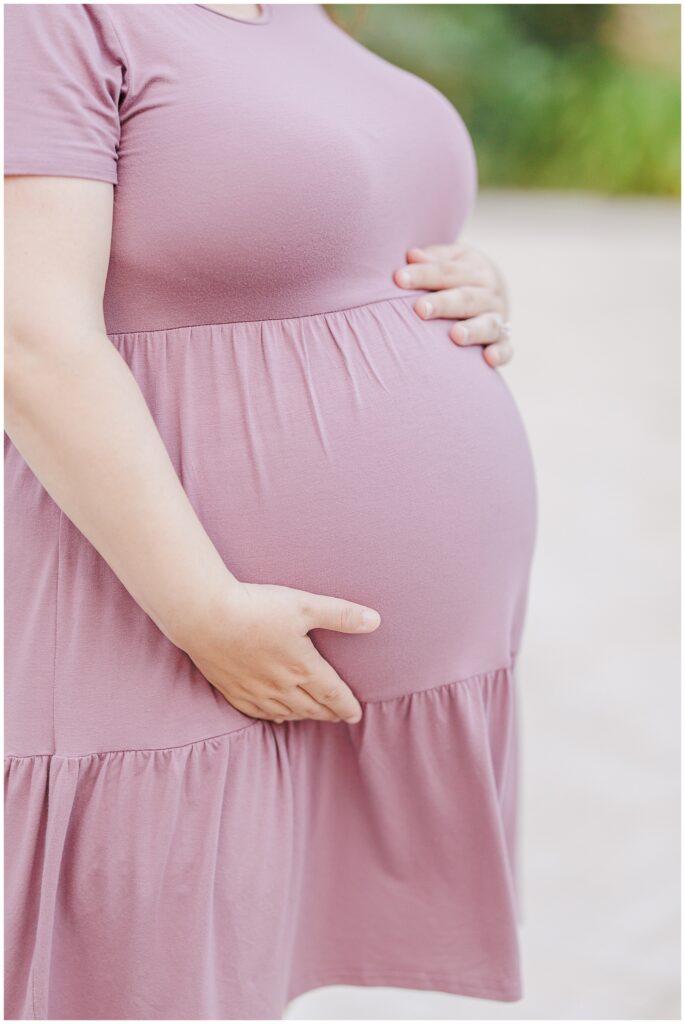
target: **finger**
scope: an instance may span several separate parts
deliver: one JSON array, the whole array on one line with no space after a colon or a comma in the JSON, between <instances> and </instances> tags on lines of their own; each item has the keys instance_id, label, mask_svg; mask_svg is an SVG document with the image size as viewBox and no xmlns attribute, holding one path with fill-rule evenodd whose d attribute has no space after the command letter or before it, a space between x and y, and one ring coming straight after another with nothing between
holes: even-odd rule
<instances>
[{"instance_id":1,"label":"finger","mask_svg":"<svg viewBox=\"0 0 685 1024\"><path fill-rule=\"evenodd\" d=\"M271 719L271 714L267 711L263 710L258 704L246 698L237 698L232 696L230 700L226 698L231 705L244 714L254 718L265 719Z\"/></svg>"},{"instance_id":2,"label":"finger","mask_svg":"<svg viewBox=\"0 0 685 1024\"><path fill-rule=\"evenodd\" d=\"M488 267L479 265L466 259L460 262L449 260L441 260L410 264L398 269L394 275L394 282L404 288L436 290L469 285L478 285L496 290L497 281Z\"/></svg>"},{"instance_id":3,"label":"finger","mask_svg":"<svg viewBox=\"0 0 685 1024\"><path fill-rule=\"evenodd\" d=\"M305 718L329 721L338 721L340 717L337 712L325 703L317 700L309 691L309 684L297 684L287 695L287 701L291 708L292 713L301 718Z\"/></svg>"},{"instance_id":4,"label":"finger","mask_svg":"<svg viewBox=\"0 0 685 1024\"><path fill-rule=\"evenodd\" d=\"M285 720L295 720L306 717L312 717L308 714L297 714L286 704L274 698L268 697L260 698L259 703L246 698L231 696L229 703L241 712L249 717L277 722L281 722ZM312 710L307 702L303 702L307 709Z\"/></svg>"},{"instance_id":5,"label":"finger","mask_svg":"<svg viewBox=\"0 0 685 1024\"><path fill-rule=\"evenodd\" d=\"M302 648L298 649L297 660L289 676L274 680L277 690L273 695L296 713L309 717L316 717L311 713L315 710L302 698L305 694L320 705L318 717L330 718L335 717L346 719L360 715L361 708L352 691L318 650L310 636L306 634L301 639ZM322 716L321 709L326 712Z\"/></svg>"},{"instance_id":6,"label":"finger","mask_svg":"<svg viewBox=\"0 0 685 1024\"><path fill-rule=\"evenodd\" d=\"M419 247L415 247L408 250L406 254L410 262L413 262L413 254L418 254L420 262L424 259L435 260L455 260L460 258L466 254L467 247L459 243L440 243Z\"/></svg>"},{"instance_id":7,"label":"finger","mask_svg":"<svg viewBox=\"0 0 685 1024\"><path fill-rule=\"evenodd\" d=\"M488 346L484 349L484 356L491 366L499 366L507 363L513 358L513 348L510 342L506 341L502 341Z\"/></svg>"},{"instance_id":8,"label":"finger","mask_svg":"<svg viewBox=\"0 0 685 1024\"><path fill-rule=\"evenodd\" d=\"M379 612L366 606L335 597L301 592L301 611L306 633L312 628L323 628L348 633L366 633L377 629L381 622Z\"/></svg>"},{"instance_id":9,"label":"finger","mask_svg":"<svg viewBox=\"0 0 685 1024\"><path fill-rule=\"evenodd\" d=\"M433 289L452 287L464 283L464 269L455 260L430 260L425 262L409 264L397 269L394 274L395 283L402 287L416 289L420 288Z\"/></svg>"},{"instance_id":10,"label":"finger","mask_svg":"<svg viewBox=\"0 0 685 1024\"><path fill-rule=\"evenodd\" d=\"M406 251L407 263L413 263L430 261L434 258L423 249L417 248L413 248Z\"/></svg>"},{"instance_id":11,"label":"finger","mask_svg":"<svg viewBox=\"0 0 685 1024\"><path fill-rule=\"evenodd\" d=\"M505 335L504 320L501 314L488 312L466 319L452 325L448 332L451 339L460 345L483 344L488 344L506 340Z\"/></svg>"},{"instance_id":12,"label":"finger","mask_svg":"<svg viewBox=\"0 0 685 1024\"><path fill-rule=\"evenodd\" d=\"M305 690L297 684L281 691L281 698L267 696L259 698L258 706L261 716L267 717L275 721L308 719L310 718L329 721L339 720L338 716L327 706L318 702Z\"/></svg>"},{"instance_id":13,"label":"finger","mask_svg":"<svg viewBox=\"0 0 685 1024\"><path fill-rule=\"evenodd\" d=\"M263 681L261 691L256 694L254 699L262 712L275 719L291 719L314 718L325 720L335 720L338 715L326 705L316 701L305 687L315 672L320 670L317 659L328 665L320 656L310 637L305 635L301 640L302 648L299 652L296 667L292 666L290 671L282 671Z\"/></svg>"},{"instance_id":14,"label":"finger","mask_svg":"<svg viewBox=\"0 0 685 1024\"><path fill-rule=\"evenodd\" d=\"M419 298L414 305L415 311L424 319L449 318L470 318L486 312L498 312L501 306L501 302L497 295L488 287L467 285L462 287L444 290L426 297Z\"/></svg>"},{"instance_id":15,"label":"finger","mask_svg":"<svg viewBox=\"0 0 685 1024\"><path fill-rule=\"evenodd\" d=\"M312 668L310 678L300 685L315 701L327 707L335 714L345 721L357 721L361 716L361 705L350 688L340 677L332 666L323 658L312 644Z\"/></svg>"},{"instance_id":16,"label":"finger","mask_svg":"<svg viewBox=\"0 0 685 1024\"><path fill-rule=\"evenodd\" d=\"M279 699L268 697L261 700L261 707L263 712L273 716L273 721L282 721L287 718L289 719L297 717L294 713L291 707Z\"/></svg>"}]
</instances>

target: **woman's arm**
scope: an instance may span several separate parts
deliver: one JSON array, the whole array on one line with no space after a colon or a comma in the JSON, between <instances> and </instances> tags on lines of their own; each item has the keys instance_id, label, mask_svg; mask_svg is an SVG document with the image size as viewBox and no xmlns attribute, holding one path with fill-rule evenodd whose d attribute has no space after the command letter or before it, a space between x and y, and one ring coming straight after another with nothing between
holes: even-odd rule
<instances>
[{"instance_id":1,"label":"woman's arm","mask_svg":"<svg viewBox=\"0 0 685 1024\"><path fill-rule=\"evenodd\" d=\"M142 608L171 641L186 651L209 679L238 709L256 717L302 718L359 715L361 709L354 695L317 651L306 632L316 625L351 632L369 632L380 623L376 612L363 623L363 607L341 599L307 594L293 589L241 583L230 573L200 522L184 490L134 375L106 335L102 304L111 240L113 186L93 179L39 176L5 178L6 272L5 379L5 431L57 505L95 547Z\"/></svg>"},{"instance_id":2,"label":"woman's arm","mask_svg":"<svg viewBox=\"0 0 685 1024\"><path fill-rule=\"evenodd\" d=\"M6 286L5 291L5 431L55 502L98 550L131 594L169 639L182 645L213 598L238 585L204 531L180 482L133 374L107 337L101 308L110 245L113 187L104 182L83 179L20 176L5 179Z\"/></svg>"}]
</instances>

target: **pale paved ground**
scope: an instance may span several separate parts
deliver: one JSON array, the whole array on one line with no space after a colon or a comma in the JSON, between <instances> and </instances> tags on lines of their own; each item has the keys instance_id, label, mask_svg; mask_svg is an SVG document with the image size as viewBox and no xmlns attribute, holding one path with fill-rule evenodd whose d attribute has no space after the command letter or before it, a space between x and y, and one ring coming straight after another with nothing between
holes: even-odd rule
<instances>
[{"instance_id":1,"label":"pale paved ground","mask_svg":"<svg viewBox=\"0 0 685 1024\"><path fill-rule=\"evenodd\" d=\"M287 1016L294 1019L679 1019L679 1005L679 481L679 208L675 202L547 193L483 192L463 238L488 250L503 266L511 285L516 348L514 361L502 370L522 410L537 465L540 505L539 536L519 675L523 700L523 804L525 925L522 932L526 996L514 1004L395 989L331 987L307 994L292 1002Z\"/></svg>"}]
</instances>

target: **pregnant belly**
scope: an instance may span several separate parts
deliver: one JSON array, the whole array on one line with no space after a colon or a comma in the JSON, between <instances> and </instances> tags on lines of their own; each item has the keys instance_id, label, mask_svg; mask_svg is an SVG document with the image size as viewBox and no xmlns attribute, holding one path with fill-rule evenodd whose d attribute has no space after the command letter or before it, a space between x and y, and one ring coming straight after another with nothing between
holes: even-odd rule
<instances>
[{"instance_id":1,"label":"pregnant belly","mask_svg":"<svg viewBox=\"0 0 685 1024\"><path fill-rule=\"evenodd\" d=\"M311 639L361 699L381 701L508 665L519 644L536 526L536 489L531 454L521 417L501 374L486 364L480 347L459 348L447 337L448 321L422 322L412 308L413 298L404 296L366 306L307 317L116 336L116 343L136 374L185 488L208 533L232 572L244 581L280 584L363 603L379 610L383 623L374 634L352 635L314 629Z\"/></svg>"}]
</instances>

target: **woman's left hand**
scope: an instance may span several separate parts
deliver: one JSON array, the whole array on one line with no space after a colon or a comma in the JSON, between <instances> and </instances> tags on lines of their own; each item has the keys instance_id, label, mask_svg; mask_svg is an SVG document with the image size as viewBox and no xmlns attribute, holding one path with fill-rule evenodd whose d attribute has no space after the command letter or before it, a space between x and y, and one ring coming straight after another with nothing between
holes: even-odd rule
<instances>
[{"instance_id":1,"label":"woman's left hand","mask_svg":"<svg viewBox=\"0 0 685 1024\"><path fill-rule=\"evenodd\" d=\"M484 357L491 366L503 365L513 357L513 350L509 339L508 302L505 284L499 269L488 256L475 246L455 243L430 245L422 248L412 248L407 251L407 264L394 272L394 280L400 287L431 290L433 295L418 298L413 308L423 319L444 318L458 320L447 332L452 340L461 345L479 344L484 346Z\"/></svg>"}]
</instances>

